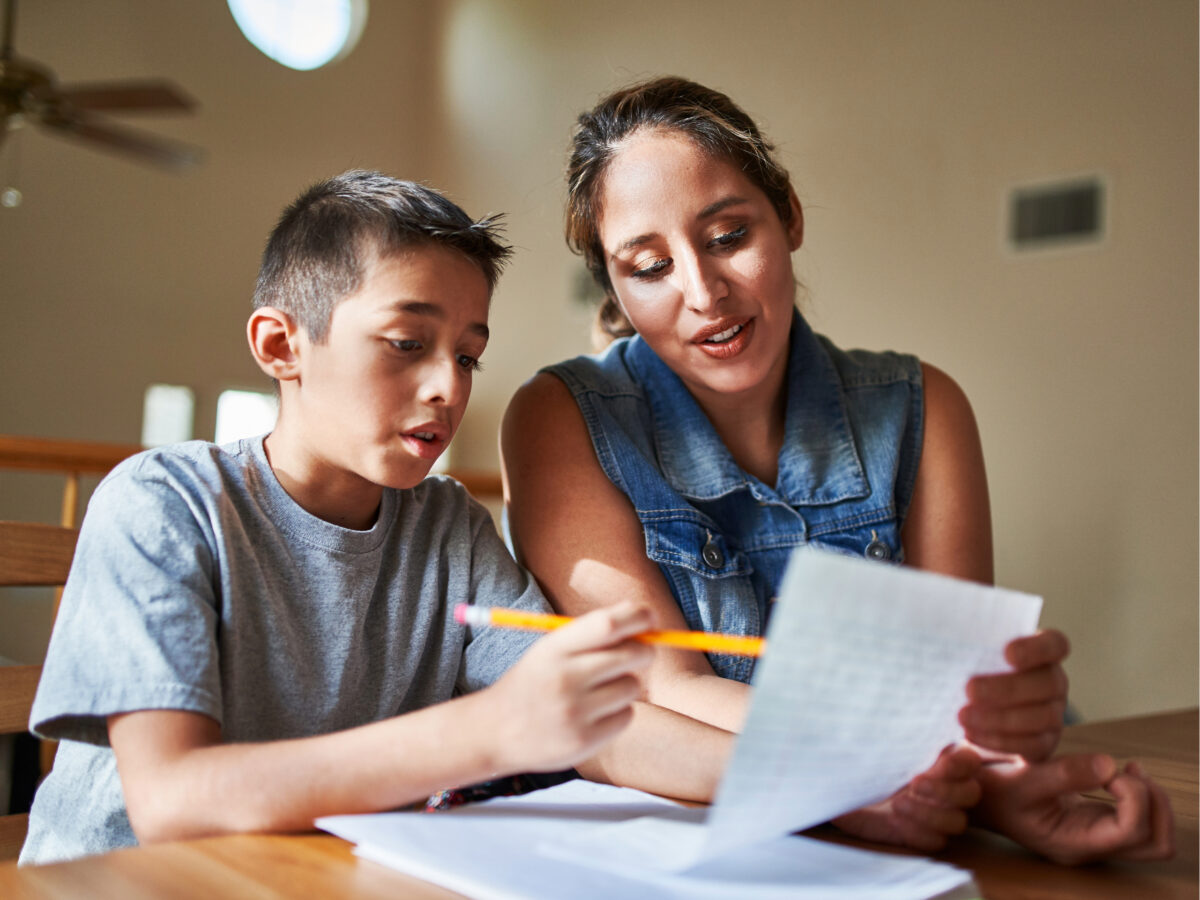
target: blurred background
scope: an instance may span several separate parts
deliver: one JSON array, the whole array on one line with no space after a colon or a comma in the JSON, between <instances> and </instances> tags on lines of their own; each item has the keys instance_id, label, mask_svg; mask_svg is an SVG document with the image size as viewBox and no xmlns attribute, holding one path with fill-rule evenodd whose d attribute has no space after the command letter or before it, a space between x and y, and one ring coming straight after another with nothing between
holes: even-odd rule
<instances>
[{"instance_id":1,"label":"blurred background","mask_svg":"<svg viewBox=\"0 0 1200 900\"><path fill-rule=\"evenodd\" d=\"M999 584L1045 595L1043 622L1070 634L1073 702L1085 719L1163 710L1197 703L1198 516L1197 7L1193 0L842 0L566 4L551 0L375 0L359 41L346 57L313 72L286 69L248 43L224 2L26 0L17 7L16 52L51 68L62 82L167 77L198 102L193 114L113 119L204 149L203 164L177 175L24 126L0 144L0 187L19 190L20 205L0 207L0 433L138 443L146 394L154 383L190 388L194 437L213 438L218 396L229 389L271 390L245 349L244 328L261 248L280 211L309 183L351 167L369 167L439 186L474 215L504 211L518 254L494 297L491 344L453 453L455 466L495 470L497 423L513 390L540 366L590 349L590 311L580 263L562 243L562 167L573 118L612 88L655 74L681 74L728 92L773 138L806 208L806 242L795 258L803 309L815 327L843 346L912 351L954 375L972 399L983 436L991 484ZM1008 235L1011 203L1020 191L1082 181L1101 189L1096 235L1017 248ZM49 631L49 605L20 590L0 597L0 656L39 662ZM57 520L61 483L48 475L0 475L0 517Z\"/></svg>"}]
</instances>

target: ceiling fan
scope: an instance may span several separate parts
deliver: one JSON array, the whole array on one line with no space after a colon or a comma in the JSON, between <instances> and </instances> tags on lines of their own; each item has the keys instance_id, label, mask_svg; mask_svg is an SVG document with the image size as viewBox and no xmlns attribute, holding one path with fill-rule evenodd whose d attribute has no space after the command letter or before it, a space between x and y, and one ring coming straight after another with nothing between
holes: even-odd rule
<instances>
[{"instance_id":1,"label":"ceiling fan","mask_svg":"<svg viewBox=\"0 0 1200 900\"><path fill-rule=\"evenodd\" d=\"M138 161L174 170L186 169L200 161L201 151L197 148L114 124L98 113L187 113L195 107L194 101L171 83L164 80L127 80L114 82L59 85L50 70L34 62L16 57L13 48L15 25L15 0L5 0L2 42L0 46L0 147L10 131L27 121L56 135L80 140L95 148L126 155Z\"/></svg>"}]
</instances>

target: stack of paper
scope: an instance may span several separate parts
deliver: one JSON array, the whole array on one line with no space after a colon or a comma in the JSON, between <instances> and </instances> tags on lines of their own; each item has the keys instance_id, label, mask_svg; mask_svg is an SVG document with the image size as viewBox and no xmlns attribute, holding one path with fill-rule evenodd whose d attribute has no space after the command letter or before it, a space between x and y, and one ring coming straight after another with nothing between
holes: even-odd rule
<instances>
[{"instance_id":1,"label":"stack of paper","mask_svg":"<svg viewBox=\"0 0 1200 900\"><path fill-rule=\"evenodd\" d=\"M654 837L668 853L672 826L691 837L691 830L703 831L703 810L687 809L638 791L575 781L520 797L502 798L441 813L393 813L322 818L318 826L356 844L355 854L480 900L546 898L678 900L685 898L828 900L903 900L932 897L970 883L968 872L919 857L868 852L802 837L777 838L721 856L685 872L656 871L587 857L583 862L558 852L563 848L600 846L606 841L605 831L628 822L653 822L666 827ZM969 890L962 896L977 897L977 891Z\"/></svg>"},{"instance_id":2,"label":"stack of paper","mask_svg":"<svg viewBox=\"0 0 1200 900\"><path fill-rule=\"evenodd\" d=\"M1035 630L1041 599L884 564L802 549L792 557L767 634L767 650L756 671L750 712L713 806L707 811L686 809L640 792L576 782L517 798L506 798L441 814L399 813L324 818L316 825L357 844L358 854L475 897L561 897L567 885L573 897L826 897L927 898L970 884L967 872L912 856L872 853L787 835L889 796L933 763L942 748L963 736L956 717L970 675L1004 670L1003 647L1009 640Z\"/></svg>"}]
</instances>

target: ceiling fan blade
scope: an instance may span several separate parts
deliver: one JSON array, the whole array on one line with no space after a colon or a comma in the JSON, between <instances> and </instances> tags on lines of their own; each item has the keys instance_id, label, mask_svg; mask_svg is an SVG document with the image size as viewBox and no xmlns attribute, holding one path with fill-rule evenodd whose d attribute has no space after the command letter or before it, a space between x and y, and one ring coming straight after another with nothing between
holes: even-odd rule
<instances>
[{"instance_id":1,"label":"ceiling fan blade","mask_svg":"<svg viewBox=\"0 0 1200 900\"><path fill-rule=\"evenodd\" d=\"M110 124L97 118L76 112L68 113L49 109L44 112L38 120L40 124L63 136L81 139L98 148L135 157L141 161L176 171L183 170L199 163L202 157L202 151L195 147Z\"/></svg>"},{"instance_id":2,"label":"ceiling fan blade","mask_svg":"<svg viewBox=\"0 0 1200 900\"><path fill-rule=\"evenodd\" d=\"M61 87L56 91L57 97L78 109L95 111L126 112L189 112L196 106L195 101L172 83L164 80L124 80L111 82L77 83Z\"/></svg>"}]
</instances>

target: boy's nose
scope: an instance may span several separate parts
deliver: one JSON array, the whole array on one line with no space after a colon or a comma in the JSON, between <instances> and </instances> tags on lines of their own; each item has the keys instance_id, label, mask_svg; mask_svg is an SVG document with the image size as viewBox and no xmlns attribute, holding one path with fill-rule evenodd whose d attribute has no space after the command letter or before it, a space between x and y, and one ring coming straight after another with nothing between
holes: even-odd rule
<instances>
[{"instance_id":1,"label":"boy's nose","mask_svg":"<svg viewBox=\"0 0 1200 900\"><path fill-rule=\"evenodd\" d=\"M443 405L455 405L463 401L469 391L469 373L454 359L447 361L439 361L429 366L422 383L421 395L424 402Z\"/></svg>"}]
</instances>

